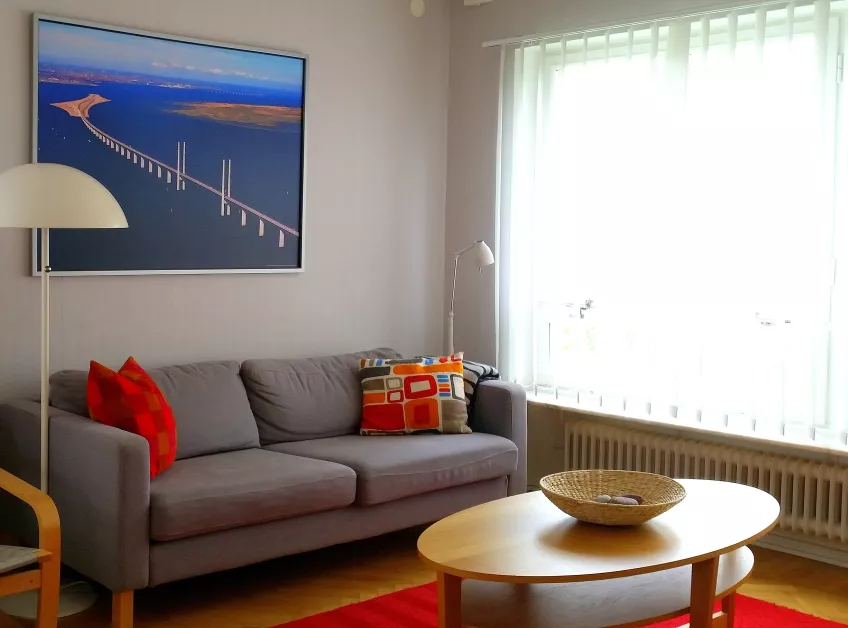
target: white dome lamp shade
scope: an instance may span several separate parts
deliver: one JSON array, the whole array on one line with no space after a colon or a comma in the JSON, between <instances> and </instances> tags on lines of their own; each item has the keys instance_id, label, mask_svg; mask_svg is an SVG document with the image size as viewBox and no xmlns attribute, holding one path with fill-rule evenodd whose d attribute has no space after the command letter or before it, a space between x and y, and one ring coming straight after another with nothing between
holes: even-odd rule
<instances>
[{"instance_id":1,"label":"white dome lamp shade","mask_svg":"<svg viewBox=\"0 0 848 628\"><path fill-rule=\"evenodd\" d=\"M482 268L492 265L495 263L494 255L490 248L483 240L475 243L474 252L475 258L478 266L482 271Z\"/></svg>"},{"instance_id":2,"label":"white dome lamp shade","mask_svg":"<svg viewBox=\"0 0 848 628\"><path fill-rule=\"evenodd\" d=\"M411 12L414 17L419 18L423 17L426 11L425 0L411 0L410 4L410 8Z\"/></svg>"},{"instance_id":3,"label":"white dome lamp shade","mask_svg":"<svg viewBox=\"0 0 848 628\"><path fill-rule=\"evenodd\" d=\"M126 218L120 206L112 194L94 178L76 169L63 165L46 163L22 165L0 174L0 228L128 228Z\"/></svg>"}]
</instances>

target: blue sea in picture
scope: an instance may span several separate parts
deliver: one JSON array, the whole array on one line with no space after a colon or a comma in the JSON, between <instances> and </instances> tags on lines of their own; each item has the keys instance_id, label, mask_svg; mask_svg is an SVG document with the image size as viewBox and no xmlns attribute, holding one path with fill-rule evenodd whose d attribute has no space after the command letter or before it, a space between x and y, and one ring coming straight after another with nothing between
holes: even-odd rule
<instances>
[{"instance_id":1,"label":"blue sea in picture","mask_svg":"<svg viewBox=\"0 0 848 628\"><path fill-rule=\"evenodd\" d=\"M56 272L254 270L296 269L301 266L303 118L305 61L297 58L216 47L43 20L39 20L37 108L37 161L69 165L90 174L109 189L121 205L131 228L124 230L54 230L51 234L51 265Z\"/></svg>"}]
</instances>

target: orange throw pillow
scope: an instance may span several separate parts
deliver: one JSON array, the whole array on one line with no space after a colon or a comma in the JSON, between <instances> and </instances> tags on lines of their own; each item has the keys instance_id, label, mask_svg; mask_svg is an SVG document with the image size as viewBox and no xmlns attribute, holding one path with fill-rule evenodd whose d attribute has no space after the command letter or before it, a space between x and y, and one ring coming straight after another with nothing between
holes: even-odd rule
<instances>
[{"instance_id":1,"label":"orange throw pillow","mask_svg":"<svg viewBox=\"0 0 848 628\"><path fill-rule=\"evenodd\" d=\"M463 376L463 355L461 353L451 356L431 358L399 359L361 359L360 364L360 378L363 395L363 412L360 433L364 435L387 434L408 434L426 432L457 434L472 433L469 427Z\"/></svg>"},{"instance_id":2,"label":"orange throw pillow","mask_svg":"<svg viewBox=\"0 0 848 628\"><path fill-rule=\"evenodd\" d=\"M95 361L91 362L87 386L87 398L90 417L97 422L140 435L150 443L150 477L153 478L172 465L176 457L176 428L173 413L167 401L155 383L134 358L130 357L117 373Z\"/></svg>"}]
</instances>

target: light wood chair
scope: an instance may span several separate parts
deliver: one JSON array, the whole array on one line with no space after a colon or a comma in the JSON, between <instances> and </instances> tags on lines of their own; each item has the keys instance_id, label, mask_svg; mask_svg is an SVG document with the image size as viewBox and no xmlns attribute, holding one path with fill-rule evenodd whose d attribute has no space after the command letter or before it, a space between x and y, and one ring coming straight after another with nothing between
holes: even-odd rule
<instances>
[{"instance_id":1,"label":"light wood chair","mask_svg":"<svg viewBox=\"0 0 848 628\"><path fill-rule=\"evenodd\" d=\"M0 489L28 504L35 511L39 532L39 547L35 549L0 545L0 597L37 589L39 589L36 628L56 628L58 620L59 590L60 582L60 556L61 538L58 512L52 499L45 493L0 468ZM38 568L29 568L35 564Z\"/></svg>"}]
</instances>

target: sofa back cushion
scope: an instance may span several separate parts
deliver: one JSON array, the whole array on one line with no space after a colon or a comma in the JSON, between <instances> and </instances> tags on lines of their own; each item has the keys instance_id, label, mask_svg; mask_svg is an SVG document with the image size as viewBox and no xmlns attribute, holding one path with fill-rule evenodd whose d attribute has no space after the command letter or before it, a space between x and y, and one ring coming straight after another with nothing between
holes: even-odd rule
<instances>
[{"instance_id":1,"label":"sofa back cushion","mask_svg":"<svg viewBox=\"0 0 848 628\"><path fill-rule=\"evenodd\" d=\"M177 429L177 460L226 451L231 451L260 446L257 428L239 372L239 363L235 361L220 361L159 368L147 371L171 406ZM80 371L61 371L51 376L51 406L87 417L86 390L87 373Z\"/></svg>"},{"instance_id":2,"label":"sofa back cushion","mask_svg":"<svg viewBox=\"0 0 848 628\"><path fill-rule=\"evenodd\" d=\"M87 388L88 372L79 370L63 370L50 375L50 405L69 413L86 417L90 417L87 402Z\"/></svg>"},{"instance_id":3,"label":"sofa back cushion","mask_svg":"<svg viewBox=\"0 0 848 628\"><path fill-rule=\"evenodd\" d=\"M362 396L358 373L360 359L369 358L396 359L402 357L395 350L383 348L364 352L326 357L289 360L248 360L242 364L241 374L258 428L260 441L264 445L331 437L357 433L361 422Z\"/></svg>"},{"instance_id":4,"label":"sofa back cushion","mask_svg":"<svg viewBox=\"0 0 848 628\"><path fill-rule=\"evenodd\" d=\"M166 367L148 372L170 404L175 416L178 440L177 460L221 452L259 447L257 427L244 386L239 375L240 364L236 361L220 361Z\"/></svg>"}]
</instances>

